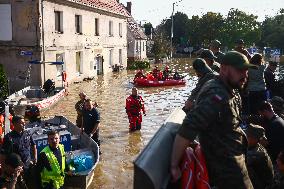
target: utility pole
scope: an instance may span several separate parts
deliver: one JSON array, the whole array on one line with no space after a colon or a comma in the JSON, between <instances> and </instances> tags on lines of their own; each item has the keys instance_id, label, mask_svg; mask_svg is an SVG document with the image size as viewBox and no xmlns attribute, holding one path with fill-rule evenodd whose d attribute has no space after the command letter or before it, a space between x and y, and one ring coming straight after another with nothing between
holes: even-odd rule
<instances>
[{"instance_id":1,"label":"utility pole","mask_svg":"<svg viewBox=\"0 0 284 189\"><path fill-rule=\"evenodd\" d=\"M170 63L172 63L173 51L173 27L174 19L173 21L174 11L174 7L175 3L173 3L173 7L171 19L172 23L171 21L171 39L170 54Z\"/></svg>"},{"instance_id":2,"label":"utility pole","mask_svg":"<svg viewBox=\"0 0 284 189\"><path fill-rule=\"evenodd\" d=\"M179 3L183 0L179 0L179 1L173 3L173 6L171 20L171 47L170 51L171 49L170 56L170 60L171 58L170 62L172 63L173 51L173 37L174 23L174 10L175 4Z\"/></svg>"}]
</instances>

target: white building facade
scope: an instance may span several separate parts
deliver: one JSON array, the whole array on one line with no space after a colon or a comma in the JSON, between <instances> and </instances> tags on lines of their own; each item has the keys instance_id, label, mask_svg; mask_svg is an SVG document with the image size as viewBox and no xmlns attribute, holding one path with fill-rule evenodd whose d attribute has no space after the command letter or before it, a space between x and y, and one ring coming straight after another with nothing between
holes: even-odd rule
<instances>
[{"instance_id":1,"label":"white building facade","mask_svg":"<svg viewBox=\"0 0 284 189\"><path fill-rule=\"evenodd\" d=\"M142 29L139 24L135 21L133 17L131 16L127 21L127 55L128 61L143 60L147 59L147 53L146 55L147 49L147 37ZM127 2L127 6L125 7L129 14L130 16L131 14L131 10L132 4L131 2Z\"/></svg>"},{"instance_id":2,"label":"white building facade","mask_svg":"<svg viewBox=\"0 0 284 189\"><path fill-rule=\"evenodd\" d=\"M31 65L30 78L30 85L42 85L45 80L52 79L57 83L61 85L62 71L67 72L67 81L71 82L93 77L99 74L107 73L112 71L112 67L116 65L126 67L127 63L127 19L129 15L122 5L115 0L99 0L95 1L89 0L38 0L36 1L28 0L24 2L10 1L7 0L4 6L11 5L10 11L12 29L10 33L7 29L2 37L8 40L1 40L1 33L0 36L0 55L5 57L0 62L3 65L14 88L21 88L25 78L25 71L27 67L27 62L36 60L42 63L41 65ZM28 23L32 25L32 29L24 35L19 34L22 22ZM22 18L13 22L13 17L18 17L16 6L21 6L23 10L29 10L29 12L23 12ZM63 66L61 65L50 65L49 62L64 62ZM22 80L17 77L18 72L22 73ZM16 69L14 73L8 68L12 67ZM4 4L0 4L0 15L2 6L3 9ZM8 19L10 14L5 14ZM32 9L36 10L33 13ZM18 41L15 44L14 40Z\"/></svg>"}]
</instances>

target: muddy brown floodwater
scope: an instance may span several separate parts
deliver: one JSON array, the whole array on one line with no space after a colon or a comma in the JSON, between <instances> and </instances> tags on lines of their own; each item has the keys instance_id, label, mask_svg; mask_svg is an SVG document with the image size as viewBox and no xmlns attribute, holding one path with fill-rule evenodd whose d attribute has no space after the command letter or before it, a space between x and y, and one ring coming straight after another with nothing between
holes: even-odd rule
<instances>
[{"instance_id":1,"label":"muddy brown floodwater","mask_svg":"<svg viewBox=\"0 0 284 189\"><path fill-rule=\"evenodd\" d=\"M125 111L125 101L127 96L130 95L132 86L131 82L136 72L123 70L119 73L111 73L96 77L91 81L86 81L81 83L73 84L69 87L69 95L67 96L49 110L43 113L44 116L63 115L75 123L76 117L76 112L73 105L79 100L78 93L83 90L88 96L99 104L99 110L101 117L100 133L102 154L98 166L96 167L93 181L89 188L118 189L127 189L133 188L133 161L147 144L169 115L176 107L182 107L190 92L194 86L197 78L191 75L186 77L188 83L184 86L165 87L153 88L139 88L139 94L144 98L147 115L143 119L141 131L137 131L132 133L128 133L128 120ZM169 67L175 69L182 73L187 73L192 70L191 66L191 60L187 59L181 59L173 61ZM159 65L160 69L165 65Z\"/></svg>"}]
</instances>

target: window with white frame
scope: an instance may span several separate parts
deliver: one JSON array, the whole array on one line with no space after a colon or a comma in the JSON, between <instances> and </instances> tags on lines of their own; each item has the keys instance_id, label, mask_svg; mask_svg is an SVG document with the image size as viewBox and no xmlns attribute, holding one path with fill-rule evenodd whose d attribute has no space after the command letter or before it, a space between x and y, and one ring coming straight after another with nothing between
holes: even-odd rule
<instances>
[{"instance_id":1,"label":"window with white frame","mask_svg":"<svg viewBox=\"0 0 284 189\"><path fill-rule=\"evenodd\" d=\"M97 18L95 18L95 35L98 36L99 36L99 19Z\"/></svg>"},{"instance_id":2,"label":"window with white frame","mask_svg":"<svg viewBox=\"0 0 284 189\"><path fill-rule=\"evenodd\" d=\"M77 34L82 34L82 16L80 15L75 15L75 30Z\"/></svg>"},{"instance_id":3,"label":"window with white frame","mask_svg":"<svg viewBox=\"0 0 284 189\"><path fill-rule=\"evenodd\" d=\"M11 4L0 4L0 41L11 41L12 39L12 26L11 9Z\"/></svg>"},{"instance_id":4,"label":"window with white frame","mask_svg":"<svg viewBox=\"0 0 284 189\"><path fill-rule=\"evenodd\" d=\"M119 36L122 37L122 23L119 23Z\"/></svg>"},{"instance_id":5,"label":"window with white frame","mask_svg":"<svg viewBox=\"0 0 284 189\"><path fill-rule=\"evenodd\" d=\"M54 11L55 19L55 31L59 33L63 33L63 12L61 11Z\"/></svg>"},{"instance_id":6,"label":"window with white frame","mask_svg":"<svg viewBox=\"0 0 284 189\"><path fill-rule=\"evenodd\" d=\"M143 51L145 51L145 45L143 40Z\"/></svg>"},{"instance_id":7,"label":"window with white frame","mask_svg":"<svg viewBox=\"0 0 284 189\"><path fill-rule=\"evenodd\" d=\"M113 21L109 21L109 36L113 36Z\"/></svg>"},{"instance_id":8,"label":"window with white frame","mask_svg":"<svg viewBox=\"0 0 284 189\"><path fill-rule=\"evenodd\" d=\"M110 49L109 52L109 65L112 66L113 64L113 49Z\"/></svg>"}]
</instances>

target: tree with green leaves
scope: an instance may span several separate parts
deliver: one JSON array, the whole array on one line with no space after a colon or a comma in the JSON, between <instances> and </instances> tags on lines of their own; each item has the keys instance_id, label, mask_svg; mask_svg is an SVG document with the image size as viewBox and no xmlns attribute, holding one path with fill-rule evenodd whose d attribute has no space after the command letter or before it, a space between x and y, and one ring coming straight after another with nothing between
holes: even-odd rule
<instances>
[{"instance_id":1,"label":"tree with green leaves","mask_svg":"<svg viewBox=\"0 0 284 189\"><path fill-rule=\"evenodd\" d=\"M197 32L198 37L201 41L198 43L202 42L204 46L209 46L210 42L215 39L219 39L223 36L222 35L224 24L224 20L221 14L220 13L208 12L206 14L202 15L198 22L198 34Z\"/></svg>"},{"instance_id":2,"label":"tree with green leaves","mask_svg":"<svg viewBox=\"0 0 284 189\"><path fill-rule=\"evenodd\" d=\"M263 22L261 26L261 30L262 32L261 37L261 41L263 46L268 46L270 47L284 49L284 42L283 44L284 38L284 9L280 9L279 14L273 17L267 17Z\"/></svg>"},{"instance_id":3,"label":"tree with green leaves","mask_svg":"<svg viewBox=\"0 0 284 189\"><path fill-rule=\"evenodd\" d=\"M248 14L244 12L237 9L236 9L231 8L225 20L225 23L224 28L222 32L223 33L223 37L221 40L225 42L225 43L228 47L233 48L234 44L237 39L243 39L248 47L250 45L260 40L261 34L260 28L260 24L257 20L257 16L256 16L252 14Z\"/></svg>"},{"instance_id":4,"label":"tree with green leaves","mask_svg":"<svg viewBox=\"0 0 284 189\"><path fill-rule=\"evenodd\" d=\"M8 91L8 83L6 75L4 71L3 65L1 63L0 65L0 100L1 100L5 99L8 95L9 94Z\"/></svg>"},{"instance_id":5,"label":"tree with green leaves","mask_svg":"<svg viewBox=\"0 0 284 189\"><path fill-rule=\"evenodd\" d=\"M164 37L162 33L158 33L160 34L156 34L153 39L154 39L154 43L152 48L152 52L154 55L156 61L161 58L164 58L170 55L171 50L170 47L170 41L166 38Z\"/></svg>"},{"instance_id":6,"label":"tree with green leaves","mask_svg":"<svg viewBox=\"0 0 284 189\"><path fill-rule=\"evenodd\" d=\"M177 44L181 43L181 40L185 40L188 41L189 35L189 20L187 15L183 13L179 12L177 12L173 17L173 44ZM159 31L163 33L166 37L166 38L170 39L171 38L171 34L172 20L170 19L167 19L163 20L160 26Z\"/></svg>"},{"instance_id":7,"label":"tree with green leaves","mask_svg":"<svg viewBox=\"0 0 284 189\"><path fill-rule=\"evenodd\" d=\"M152 34L153 27L151 23L149 21L147 24L146 22L143 26L144 29L145 27L145 34L148 36Z\"/></svg>"}]
</instances>

